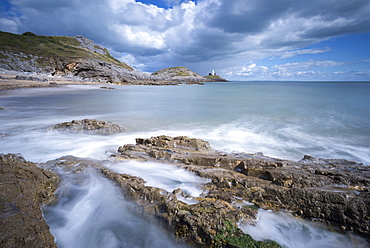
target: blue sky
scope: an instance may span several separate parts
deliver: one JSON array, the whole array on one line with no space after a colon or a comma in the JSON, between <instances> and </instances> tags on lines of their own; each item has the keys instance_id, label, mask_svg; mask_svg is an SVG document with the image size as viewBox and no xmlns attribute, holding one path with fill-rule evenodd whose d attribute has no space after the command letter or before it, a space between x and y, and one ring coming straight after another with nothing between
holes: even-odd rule
<instances>
[{"instance_id":1,"label":"blue sky","mask_svg":"<svg viewBox=\"0 0 370 248\"><path fill-rule=\"evenodd\" d=\"M213 68L220 75L230 80L370 80L370 0L364 0L221 0L91 0L0 0L0 30L19 34L28 31L41 35L62 35L66 36L83 35L108 48L115 57L132 65L140 71L153 72L167 67L184 66L202 75L207 75Z\"/></svg>"}]
</instances>

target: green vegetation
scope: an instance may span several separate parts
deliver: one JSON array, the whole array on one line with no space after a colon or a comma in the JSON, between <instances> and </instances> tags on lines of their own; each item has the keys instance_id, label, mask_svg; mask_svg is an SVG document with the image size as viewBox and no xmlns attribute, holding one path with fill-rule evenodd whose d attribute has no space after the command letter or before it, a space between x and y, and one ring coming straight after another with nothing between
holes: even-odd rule
<instances>
[{"instance_id":1,"label":"green vegetation","mask_svg":"<svg viewBox=\"0 0 370 248\"><path fill-rule=\"evenodd\" d=\"M206 76L205 77L205 78L214 79L223 79L221 77L217 75L213 76L212 75L208 75Z\"/></svg>"},{"instance_id":2,"label":"green vegetation","mask_svg":"<svg viewBox=\"0 0 370 248\"><path fill-rule=\"evenodd\" d=\"M188 77L195 76L201 76L199 75L185 67L173 67L169 68L163 69L153 73L153 75L160 75L165 74L172 77L185 77L190 76Z\"/></svg>"},{"instance_id":3,"label":"green vegetation","mask_svg":"<svg viewBox=\"0 0 370 248\"><path fill-rule=\"evenodd\" d=\"M22 35L12 34L13 33L0 32L0 51L3 51L7 53L20 54L24 54L26 57L31 56L35 56L39 57L38 61L40 62L46 58L83 58L100 60L126 68L126 69L133 70L133 68L126 64L119 61L111 56L107 49L105 55L93 52L80 46L80 43L74 37L56 36L37 36L31 32L27 32ZM5 58L4 53L0 58Z\"/></svg>"},{"instance_id":4,"label":"green vegetation","mask_svg":"<svg viewBox=\"0 0 370 248\"><path fill-rule=\"evenodd\" d=\"M273 241L256 241L249 235L242 232L233 221L224 221L224 228L216 235L215 240L220 247L251 248L280 248L280 245Z\"/></svg>"}]
</instances>

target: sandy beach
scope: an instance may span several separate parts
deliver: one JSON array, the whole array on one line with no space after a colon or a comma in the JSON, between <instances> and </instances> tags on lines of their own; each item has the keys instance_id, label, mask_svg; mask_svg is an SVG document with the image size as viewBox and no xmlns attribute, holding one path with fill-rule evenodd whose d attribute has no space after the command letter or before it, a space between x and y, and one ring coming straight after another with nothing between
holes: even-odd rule
<instances>
[{"instance_id":1,"label":"sandy beach","mask_svg":"<svg viewBox=\"0 0 370 248\"><path fill-rule=\"evenodd\" d=\"M33 75L32 76L25 73L13 71L0 71L0 91L9 90L13 90L25 88L29 88L52 87L58 87L64 85L112 85L110 84L100 82L84 81L71 78L61 77ZM31 78L32 77L41 81L30 80L32 79L26 80L23 79L21 80L15 78L19 76Z\"/></svg>"}]
</instances>

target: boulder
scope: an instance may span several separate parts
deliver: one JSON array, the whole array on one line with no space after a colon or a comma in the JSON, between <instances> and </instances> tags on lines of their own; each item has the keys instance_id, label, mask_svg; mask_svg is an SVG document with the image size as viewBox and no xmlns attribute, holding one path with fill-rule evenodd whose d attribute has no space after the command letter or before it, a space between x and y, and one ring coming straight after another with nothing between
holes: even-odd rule
<instances>
[{"instance_id":1,"label":"boulder","mask_svg":"<svg viewBox=\"0 0 370 248\"><path fill-rule=\"evenodd\" d=\"M117 124L111 122L99 121L95 119L84 119L82 120L73 120L70 122L66 122L55 125L52 129L52 130L56 130L64 132L77 133L102 134L105 135L107 134L111 134L118 133L125 131L123 127Z\"/></svg>"},{"instance_id":2,"label":"boulder","mask_svg":"<svg viewBox=\"0 0 370 248\"><path fill-rule=\"evenodd\" d=\"M0 247L57 247L54 243L54 238L51 234L48 226L44 220L40 206L48 203L53 200L55 191L59 182L59 177L50 171L39 168L33 163L26 161L21 155L13 154L0 154L0 191L2 194L0 200Z\"/></svg>"}]
</instances>

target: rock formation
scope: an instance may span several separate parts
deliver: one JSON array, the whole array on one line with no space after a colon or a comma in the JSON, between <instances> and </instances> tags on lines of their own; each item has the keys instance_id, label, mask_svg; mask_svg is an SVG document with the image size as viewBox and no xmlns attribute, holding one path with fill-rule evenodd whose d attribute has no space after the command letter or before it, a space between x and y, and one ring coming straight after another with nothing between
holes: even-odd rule
<instances>
[{"instance_id":1,"label":"rock formation","mask_svg":"<svg viewBox=\"0 0 370 248\"><path fill-rule=\"evenodd\" d=\"M171 67L173 68L168 68L160 70L151 74L154 76L156 76L168 81L173 80L180 82L211 82L220 81L227 82L227 80L223 79L220 77L203 77L200 75L192 71L185 67Z\"/></svg>"},{"instance_id":2,"label":"rock formation","mask_svg":"<svg viewBox=\"0 0 370 248\"><path fill-rule=\"evenodd\" d=\"M0 201L1 210L0 217L0 247L57 247L54 243L54 238L49 231L49 227L44 220L41 212L40 205L49 203L53 199L55 191L59 182L59 178L55 174L50 171L39 168L33 163L26 161L22 156L14 154L0 154L0 190L1 194Z\"/></svg>"},{"instance_id":3,"label":"rock formation","mask_svg":"<svg viewBox=\"0 0 370 248\"><path fill-rule=\"evenodd\" d=\"M126 199L134 203L132 210L143 216L155 217L163 223L167 225L167 229L174 232L174 235L180 240L197 247L229 248L244 247L258 247L262 248L267 247L276 248L280 246L274 242L260 241L255 241L248 235L243 233L237 226L237 222L240 220L254 219L257 212L255 208L241 208L224 200L210 197L199 197L194 200L194 204L186 204L182 199L186 197L191 198L180 189L169 192L155 187L145 186L145 182L143 179L129 175L116 173L104 167L104 162L78 158L71 156L67 156L59 159L47 162L47 168L60 168L66 172L80 172L87 167L94 168L122 188L122 192Z\"/></svg>"},{"instance_id":4,"label":"rock formation","mask_svg":"<svg viewBox=\"0 0 370 248\"><path fill-rule=\"evenodd\" d=\"M199 247L280 247L277 243L268 241L257 242L238 228L238 223L254 221L258 208L278 210L284 209L310 220L318 220L339 230L353 230L365 238L370 239L370 191L370 169L362 164L340 159L323 159L306 156L298 162L267 157L260 153L254 154L237 153L232 155L213 150L207 141L184 136L172 137L164 135L150 138L136 138L136 144L126 144L118 148L118 152L112 156L112 160L106 161L89 160L68 156L40 165L46 168L61 168L65 171L77 172L92 167L118 185L126 199L134 203L133 210L144 216L154 216L172 230L178 239ZM53 193L59 181L58 177L49 171L39 168L35 164L25 161L21 156L10 154L0 156L0 170L2 199L1 226L3 235L0 241L0 246L43 247L55 247L47 226L42 218L39 205L48 203L53 197ZM105 167L105 163L114 163L127 159L162 162L164 166L170 163L188 170L210 181L203 186L203 193L198 197L191 196L179 189L170 192L154 187L146 186L143 179L131 175L116 173ZM71 122L67 125L90 123L91 120Z\"/></svg>"},{"instance_id":5,"label":"rock formation","mask_svg":"<svg viewBox=\"0 0 370 248\"><path fill-rule=\"evenodd\" d=\"M56 130L64 132L77 133L102 134L104 135L108 134L112 134L122 132L124 131L124 127L121 126L117 124L110 122L100 121L93 119L84 119L82 120L73 120L70 122L66 122L55 125L52 129L52 130Z\"/></svg>"},{"instance_id":6,"label":"rock formation","mask_svg":"<svg viewBox=\"0 0 370 248\"><path fill-rule=\"evenodd\" d=\"M27 34L19 35L4 32L0 32L0 68L10 70L35 74L43 74L55 76L71 77L78 80L82 80L107 83L122 84L169 85L184 83L197 83L213 81L181 67L175 69L181 74L176 76L166 73L156 73L152 74L137 71L131 66L112 57L107 49L87 38L80 36L71 37L55 36L40 36Z\"/></svg>"},{"instance_id":7,"label":"rock formation","mask_svg":"<svg viewBox=\"0 0 370 248\"><path fill-rule=\"evenodd\" d=\"M308 156L297 162L266 157L261 154L226 154L213 150L206 141L191 139L187 137L179 137L160 136L147 139L138 138L135 144L121 146L118 150L117 159L157 160L170 162L194 172L200 176L212 179L212 183L207 185L208 197L222 200L231 204L241 198L247 201L254 203L260 208L271 209L284 209L289 210L307 219L315 219L334 226L339 226L344 230L353 230L368 238L370 237L370 183L370 168L351 161L334 159L318 159Z\"/></svg>"}]
</instances>

